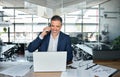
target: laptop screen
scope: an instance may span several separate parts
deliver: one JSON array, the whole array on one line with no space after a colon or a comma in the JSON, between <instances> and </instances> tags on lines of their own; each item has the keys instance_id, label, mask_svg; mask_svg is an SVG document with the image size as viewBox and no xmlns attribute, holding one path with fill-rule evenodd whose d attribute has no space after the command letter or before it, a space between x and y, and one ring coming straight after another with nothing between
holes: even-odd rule
<instances>
[{"instance_id":1,"label":"laptop screen","mask_svg":"<svg viewBox=\"0 0 120 77\"><path fill-rule=\"evenodd\" d=\"M66 62L67 52L63 51L64 52L60 51L62 52L33 52L33 64L34 72L50 72L61 71L65 71L66 69Z\"/></svg>"}]
</instances>

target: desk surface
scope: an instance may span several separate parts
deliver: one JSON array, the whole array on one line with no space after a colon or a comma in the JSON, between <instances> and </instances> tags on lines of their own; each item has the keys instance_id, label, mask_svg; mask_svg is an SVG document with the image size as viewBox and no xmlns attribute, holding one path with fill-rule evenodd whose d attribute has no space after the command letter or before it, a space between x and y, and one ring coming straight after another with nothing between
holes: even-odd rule
<instances>
[{"instance_id":1,"label":"desk surface","mask_svg":"<svg viewBox=\"0 0 120 77\"><path fill-rule=\"evenodd\" d=\"M93 52L92 48L87 46L88 45L82 44L77 44L76 46L86 52L90 54L91 55L93 55L93 53L92 50Z\"/></svg>"},{"instance_id":2,"label":"desk surface","mask_svg":"<svg viewBox=\"0 0 120 77\"><path fill-rule=\"evenodd\" d=\"M15 46L16 45L12 44L10 45L6 45L2 46L1 50L1 54L5 52Z\"/></svg>"},{"instance_id":3,"label":"desk surface","mask_svg":"<svg viewBox=\"0 0 120 77\"><path fill-rule=\"evenodd\" d=\"M93 62L97 64L106 66L111 67L117 69L119 69L120 71L120 60L93 60Z\"/></svg>"},{"instance_id":4,"label":"desk surface","mask_svg":"<svg viewBox=\"0 0 120 77\"><path fill-rule=\"evenodd\" d=\"M57 74L57 76L64 77L92 77L102 75L102 77L107 77L116 70L114 70L114 69L106 67L104 68L104 66L101 66L99 65L87 70L85 69L90 65L87 65L89 63L91 65L89 62L86 64L86 62L81 63L80 61L81 67L76 67L78 68L76 69L65 69L67 70L61 73L61 74L59 73L55 74L55 73L51 75L55 75L55 76L53 76L51 77L55 77ZM31 68L32 63L28 62L0 62L0 77L5 77L6 74L7 76L8 77L9 77L9 75L13 77L19 76L20 77L39 77L39 73L35 74ZM75 62L75 66L76 65L78 66L79 62ZM111 73L106 74L110 69L111 71ZM100 71L102 70L107 70L105 71ZM102 69L103 67L104 69ZM48 77L50 77L49 75ZM97 68L99 69L96 69ZM98 71L100 72L97 72Z\"/></svg>"},{"instance_id":5,"label":"desk surface","mask_svg":"<svg viewBox=\"0 0 120 77\"><path fill-rule=\"evenodd\" d=\"M119 70L120 70L120 60L94 60L93 62L97 64L98 64L110 67L115 68ZM114 77L120 77L120 71L119 71L112 76Z\"/></svg>"},{"instance_id":6,"label":"desk surface","mask_svg":"<svg viewBox=\"0 0 120 77\"><path fill-rule=\"evenodd\" d=\"M41 74L39 73L35 73L33 72L33 68L30 68L32 64L33 63L25 62L19 62L21 63L17 62L13 62L12 64L12 62L6 63L8 62L4 63L6 62L1 62L0 65L0 77L3 77L7 75L7 77L11 76L9 77L13 76L14 77L18 76L21 77L40 77ZM79 77L81 73L79 73L79 69L67 69L67 70L61 73L51 73L53 74L49 73L48 72L47 77L50 77L50 75L54 75L52 77L60 76L61 77ZM42 73L42 75L45 75L44 77L46 77L46 75L47 74Z\"/></svg>"}]
</instances>

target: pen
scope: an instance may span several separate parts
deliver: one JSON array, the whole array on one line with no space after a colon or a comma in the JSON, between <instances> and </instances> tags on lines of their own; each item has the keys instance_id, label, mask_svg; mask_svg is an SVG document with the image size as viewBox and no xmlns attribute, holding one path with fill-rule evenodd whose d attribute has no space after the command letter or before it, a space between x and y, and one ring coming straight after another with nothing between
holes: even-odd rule
<instances>
[{"instance_id":1,"label":"pen","mask_svg":"<svg viewBox=\"0 0 120 77\"><path fill-rule=\"evenodd\" d=\"M32 64L29 69L30 69L34 66Z\"/></svg>"}]
</instances>

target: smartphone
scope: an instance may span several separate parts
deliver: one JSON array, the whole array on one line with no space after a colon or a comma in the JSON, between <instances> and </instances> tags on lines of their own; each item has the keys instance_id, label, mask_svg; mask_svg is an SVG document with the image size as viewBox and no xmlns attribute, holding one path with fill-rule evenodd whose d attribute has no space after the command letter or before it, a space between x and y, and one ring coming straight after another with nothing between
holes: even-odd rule
<instances>
[{"instance_id":1,"label":"smartphone","mask_svg":"<svg viewBox=\"0 0 120 77\"><path fill-rule=\"evenodd\" d=\"M49 28L51 25L51 23L48 23ZM46 33L49 33L51 31L46 31Z\"/></svg>"},{"instance_id":2,"label":"smartphone","mask_svg":"<svg viewBox=\"0 0 120 77\"><path fill-rule=\"evenodd\" d=\"M51 25L51 23L48 23L49 28Z\"/></svg>"}]
</instances>

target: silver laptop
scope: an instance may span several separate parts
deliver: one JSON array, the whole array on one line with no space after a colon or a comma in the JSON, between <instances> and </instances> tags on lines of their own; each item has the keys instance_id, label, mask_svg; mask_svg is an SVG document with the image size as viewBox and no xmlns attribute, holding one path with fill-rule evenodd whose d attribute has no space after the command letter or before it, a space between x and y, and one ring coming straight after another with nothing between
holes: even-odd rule
<instances>
[{"instance_id":1,"label":"silver laptop","mask_svg":"<svg viewBox=\"0 0 120 77\"><path fill-rule=\"evenodd\" d=\"M58 52L33 52L33 64L34 72L55 72L66 71L66 64L67 52L66 51L60 52L62 51Z\"/></svg>"}]
</instances>

